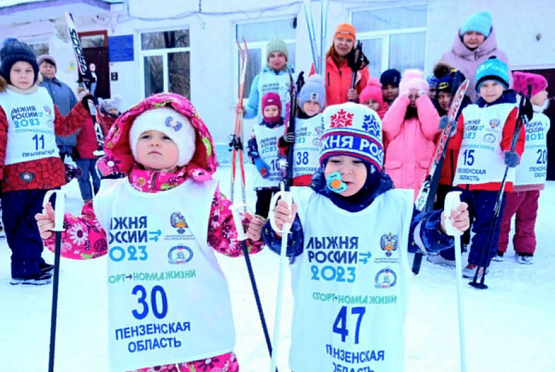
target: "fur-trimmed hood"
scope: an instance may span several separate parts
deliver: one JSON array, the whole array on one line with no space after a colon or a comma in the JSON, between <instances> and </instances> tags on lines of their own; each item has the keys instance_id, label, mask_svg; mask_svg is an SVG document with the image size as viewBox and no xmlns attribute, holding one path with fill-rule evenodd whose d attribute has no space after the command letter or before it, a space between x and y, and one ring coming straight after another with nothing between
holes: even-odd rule
<instances>
[{"instance_id":1,"label":"fur-trimmed hood","mask_svg":"<svg viewBox=\"0 0 555 372\"><path fill-rule=\"evenodd\" d=\"M106 175L119 172L129 174L136 163L132 153L129 141L129 132L136 118L146 111L164 107L171 108L188 118L196 132L195 152L191 161L185 167L187 176L192 177L195 181L200 182L211 179L216 170L218 165L211 135L203 121L190 101L180 95L169 93L160 93L147 98L121 115L115 122L105 140L105 156L98 163L98 167L101 172Z\"/></svg>"}]
</instances>

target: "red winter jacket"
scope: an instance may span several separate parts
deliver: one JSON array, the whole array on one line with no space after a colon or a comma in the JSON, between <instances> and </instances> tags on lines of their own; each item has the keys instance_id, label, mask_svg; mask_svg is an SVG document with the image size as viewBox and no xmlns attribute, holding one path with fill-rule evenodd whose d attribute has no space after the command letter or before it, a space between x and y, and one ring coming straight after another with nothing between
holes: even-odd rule
<instances>
[{"instance_id":1,"label":"red winter jacket","mask_svg":"<svg viewBox=\"0 0 555 372\"><path fill-rule=\"evenodd\" d=\"M4 163L6 153L8 128L9 122L3 109L0 105L0 183L2 192L40 189L47 190L56 188L66 184L66 177L64 165L59 157L51 157L25 162L13 164L5 166ZM54 108L55 114L54 127L56 136L69 136L81 127L82 123L89 115L88 111L83 107L81 103L77 103L66 117L62 116L55 105ZM29 94L34 92L36 88L34 87L26 91ZM10 86L8 89L12 89L20 93L20 91ZM21 177L25 173L31 177Z\"/></svg>"},{"instance_id":2,"label":"red winter jacket","mask_svg":"<svg viewBox=\"0 0 555 372\"><path fill-rule=\"evenodd\" d=\"M351 85L352 77L353 73L346 60L339 69L331 57L328 57L326 63L326 102L327 106L344 103L348 102L348 91ZM356 84L356 90L359 95L365 87L366 88L369 77L369 72L367 68L365 68L357 73ZM311 67L310 77L314 74L314 64Z\"/></svg>"},{"instance_id":3,"label":"red winter jacket","mask_svg":"<svg viewBox=\"0 0 555 372\"><path fill-rule=\"evenodd\" d=\"M93 123L92 118L88 117L83 123L77 139L77 149L81 158L86 159L94 159L98 158L94 155L94 151L98 150L98 144L96 140L96 135ZM106 136L117 118L107 114L102 114L98 113L97 118L103 130L104 136Z\"/></svg>"}]
</instances>

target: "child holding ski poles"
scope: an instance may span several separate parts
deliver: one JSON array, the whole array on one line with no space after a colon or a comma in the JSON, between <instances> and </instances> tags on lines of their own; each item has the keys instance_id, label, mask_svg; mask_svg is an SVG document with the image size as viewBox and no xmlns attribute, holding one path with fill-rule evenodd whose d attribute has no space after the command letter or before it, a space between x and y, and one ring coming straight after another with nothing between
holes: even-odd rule
<instances>
[{"instance_id":1,"label":"child holding ski poles","mask_svg":"<svg viewBox=\"0 0 555 372\"><path fill-rule=\"evenodd\" d=\"M545 186L547 167L547 133L550 127L550 119L542 112L548 108L547 80L542 76L537 74L520 72L513 72L514 88L517 92L527 92L529 83L532 87L531 98L534 113L532 119L526 128L526 140L525 149L519 165L516 169L516 175L513 192L508 194L501 224L501 233L497 249L497 255L493 260L502 261L507 249L512 216L516 214L515 233L513 240L516 262L528 265L533 263L533 256L536 248L535 225L537 215L540 192Z\"/></svg>"},{"instance_id":2,"label":"child holding ski poles","mask_svg":"<svg viewBox=\"0 0 555 372\"><path fill-rule=\"evenodd\" d=\"M108 255L109 317L109 354L111 371L141 371L190 372L208 368L236 372L239 368L234 354L235 334L227 281L217 262L214 251L233 257L242 255L228 199L219 191L218 182L211 177L218 167L211 135L191 103L184 97L169 93L161 93L145 99L120 117L106 139L106 155L99 167L105 173L120 171L129 174L127 178L104 183L94 202L85 204L82 216L76 217L66 214L64 224L62 256L82 260ZM260 234L264 222L244 216L243 225L248 227L248 250L252 254L261 250ZM51 205L47 205L46 211L36 216L46 246L53 249L53 211Z\"/></svg>"},{"instance_id":3,"label":"child holding ski poles","mask_svg":"<svg viewBox=\"0 0 555 372\"><path fill-rule=\"evenodd\" d=\"M293 148L293 173L292 186L309 186L313 174L319 169L319 150L320 138L323 131L323 122L322 113L326 105L326 92L323 79L320 75L312 75L302 87L298 97L299 105L298 115L295 121L295 142ZM288 145L283 136L279 141L281 152L286 153Z\"/></svg>"},{"instance_id":4,"label":"child holding ski poles","mask_svg":"<svg viewBox=\"0 0 555 372\"><path fill-rule=\"evenodd\" d=\"M287 256L291 257L292 285L295 304L293 319L290 356L290 368L296 372L318 371L371 370L403 371L404 353L404 322L408 304L408 283L410 275L407 250L410 245L416 244L423 250L434 251L451 247L454 240L444 234L442 212L419 213L414 209L412 192L395 189L391 180L383 171L383 152L380 123L377 113L362 105L347 103L329 107L323 113L325 129L321 139L320 168L314 176L310 187L293 188L293 204L291 208L283 199L279 201L274 212L276 225L280 230L284 223L293 223L288 240ZM268 223L263 230L263 239L273 251L281 251L281 238ZM468 214L464 203L451 213L457 229L464 231L468 226Z\"/></svg>"},{"instance_id":5,"label":"child holding ski poles","mask_svg":"<svg viewBox=\"0 0 555 372\"><path fill-rule=\"evenodd\" d=\"M284 122L281 111L282 107L282 103L279 94L272 92L265 94L262 100L262 107L263 119L260 124L253 127L254 134L248 142L248 155L252 162L256 167L258 172L255 174L254 187L257 197L255 214L264 218L268 217L268 212L271 199L275 192L279 191L279 183L282 178L282 173L278 163L280 152L278 145L280 139L284 133Z\"/></svg>"},{"instance_id":6,"label":"child holding ski poles","mask_svg":"<svg viewBox=\"0 0 555 372\"><path fill-rule=\"evenodd\" d=\"M42 285L50 283L53 266L46 263L41 256L43 245L33 216L42 210L42 201L48 190L58 188L66 183L66 172L56 145L56 136L67 136L79 129L82 123L89 115L85 107L78 102L65 118L58 111L46 89L38 86L39 70L35 55L29 46L13 38L4 40L0 53L0 182L3 213L2 218L8 245L12 251L11 260L12 285Z\"/></svg>"},{"instance_id":7,"label":"child holding ski poles","mask_svg":"<svg viewBox=\"0 0 555 372\"><path fill-rule=\"evenodd\" d=\"M479 277L484 274L483 269L488 267L491 259L495 254L500 231L500 219L495 221L495 205L503 185L505 192L502 196L502 207L505 203L505 193L512 191L516 167L524 150L525 130L515 131L518 115L518 108L516 104L516 92L508 90L510 78L507 64L493 56L478 67L476 78L476 89L480 97L476 103L466 107L459 118L456 132L450 141L448 147L459 151L453 186L463 191L461 198L469 204L470 213L475 217L472 228L474 233L467 265L463 272L465 278L474 278L479 266L483 268L478 273ZM513 137L519 135L514 153L510 151ZM501 184L507 166L509 169L505 185ZM493 231L489 231L494 221Z\"/></svg>"},{"instance_id":8,"label":"child holding ski poles","mask_svg":"<svg viewBox=\"0 0 555 372\"><path fill-rule=\"evenodd\" d=\"M289 56L286 43L278 39L273 39L266 45L266 57L267 65L265 65L259 75L255 77L251 85L247 106L243 108L237 108L237 112L242 109L244 118L248 119L257 118L257 122L263 121L263 111L258 109L262 106L262 101L265 94L272 92L277 93L282 99L282 107L279 109L283 116L285 112L285 100L283 99L287 94L289 90L290 78L290 73L293 73L293 67L287 64Z\"/></svg>"}]
</instances>

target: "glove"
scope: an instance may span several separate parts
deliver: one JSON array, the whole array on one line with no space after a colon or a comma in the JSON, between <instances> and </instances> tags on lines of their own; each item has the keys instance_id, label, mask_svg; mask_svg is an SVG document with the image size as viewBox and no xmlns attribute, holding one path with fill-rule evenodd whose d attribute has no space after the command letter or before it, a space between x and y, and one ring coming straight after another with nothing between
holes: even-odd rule
<instances>
[{"instance_id":1,"label":"glove","mask_svg":"<svg viewBox=\"0 0 555 372\"><path fill-rule=\"evenodd\" d=\"M255 159L255 165L258 171L264 179L266 179L270 176L269 169L268 165L259 157Z\"/></svg>"},{"instance_id":2,"label":"glove","mask_svg":"<svg viewBox=\"0 0 555 372\"><path fill-rule=\"evenodd\" d=\"M286 132L282 137L285 142L288 143L294 143L295 141L295 133L293 132Z\"/></svg>"},{"instance_id":3,"label":"glove","mask_svg":"<svg viewBox=\"0 0 555 372\"><path fill-rule=\"evenodd\" d=\"M78 98L79 98L84 108L88 111L90 111L89 105L89 101L93 101L94 103L94 97L86 92L81 92L83 93L80 93Z\"/></svg>"},{"instance_id":4,"label":"glove","mask_svg":"<svg viewBox=\"0 0 555 372\"><path fill-rule=\"evenodd\" d=\"M520 156L515 152L508 151L504 151L503 156L505 165L511 168L513 168L517 167L520 161Z\"/></svg>"},{"instance_id":5,"label":"glove","mask_svg":"<svg viewBox=\"0 0 555 372\"><path fill-rule=\"evenodd\" d=\"M519 110L519 115L524 116L529 120L527 121L531 121L534 113L533 110L533 106L531 102L528 98L523 95L520 103Z\"/></svg>"},{"instance_id":6,"label":"glove","mask_svg":"<svg viewBox=\"0 0 555 372\"><path fill-rule=\"evenodd\" d=\"M73 160L74 161L79 160L81 158L79 152L76 147L74 147L70 155Z\"/></svg>"},{"instance_id":7,"label":"glove","mask_svg":"<svg viewBox=\"0 0 555 372\"><path fill-rule=\"evenodd\" d=\"M445 116L442 116L438 125L438 127L440 130L444 130L450 122L449 121L448 116L444 115ZM451 132L450 134L451 136L456 132L457 128L456 122L451 122Z\"/></svg>"}]
</instances>

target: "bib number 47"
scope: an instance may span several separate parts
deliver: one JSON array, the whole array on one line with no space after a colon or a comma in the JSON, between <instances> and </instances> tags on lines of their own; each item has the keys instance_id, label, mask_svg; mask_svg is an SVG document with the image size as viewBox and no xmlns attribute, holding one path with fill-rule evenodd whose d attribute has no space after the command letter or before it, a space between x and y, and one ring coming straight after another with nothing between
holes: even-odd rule
<instances>
[{"instance_id":1,"label":"bib number 47","mask_svg":"<svg viewBox=\"0 0 555 372\"><path fill-rule=\"evenodd\" d=\"M341 341L345 343L348 335L349 335L349 331L347 327L348 309L346 306L342 306L334 322L333 327L333 333L341 335ZM354 337L355 344L359 344L359 339L360 329L363 317L366 311L366 307L352 307L351 310L351 315L357 316ZM352 323L351 328L352 330Z\"/></svg>"}]
</instances>

